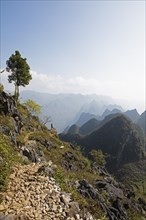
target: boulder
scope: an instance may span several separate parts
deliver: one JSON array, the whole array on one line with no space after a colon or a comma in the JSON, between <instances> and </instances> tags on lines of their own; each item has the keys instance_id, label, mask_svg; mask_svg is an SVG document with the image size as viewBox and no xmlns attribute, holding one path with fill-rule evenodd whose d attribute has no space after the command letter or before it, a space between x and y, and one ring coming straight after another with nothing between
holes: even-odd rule
<instances>
[{"instance_id":1,"label":"boulder","mask_svg":"<svg viewBox=\"0 0 146 220\"><path fill-rule=\"evenodd\" d=\"M21 151L22 155L26 157L31 161L35 163L39 161L39 158L37 154L33 148L28 148L25 146L24 145L21 149Z\"/></svg>"}]
</instances>

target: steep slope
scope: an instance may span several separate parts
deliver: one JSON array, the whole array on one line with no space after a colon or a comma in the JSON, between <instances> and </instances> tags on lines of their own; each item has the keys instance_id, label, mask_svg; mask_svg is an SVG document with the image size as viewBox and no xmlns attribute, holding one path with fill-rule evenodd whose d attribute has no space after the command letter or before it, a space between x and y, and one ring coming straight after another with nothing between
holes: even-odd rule
<instances>
[{"instance_id":1,"label":"steep slope","mask_svg":"<svg viewBox=\"0 0 146 220\"><path fill-rule=\"evenodd\" d=\"M24 106L14 101L12 97L3 92L0 96L1 105L0 112L0 132L3 142L0 138L0 146L3 150L0 161L0 185L4 186L2 181L6 180L7 184L1 189L6 192L0 192L0 218L7 219L34 219L38 220L47 219L55 220L60 219L89 219L130 220L134 220L135 216L140 220L142 220L146 206L139 202L139 197L129 197L129 193L132 193L131 189L127 189L119 183L102 167L97 163L93 163L83 156L78 148L71 144L59 140L55 129L48 130L43 124L41 124L38 117L32 116ZM13 165L13 155L17 156L19 160L15 160ZM7 172L3 173L2 166L6 168ZM11 216L5 218L1 216L8 214ZM5 159L10 162L4 164ZM5 149L6 138L8 143ZM23 207L21 206L20 197L21 197ZM40 201L39 202L36 208L36 201ZM24 210L27 207L29 211ZM67 193L70 193L69 198ZM50 159L52 162L50 166ZM25 217L23 215L25 211Z\"/></svg>"},{"instance_id":2,"label":"steep slope","mask_svg":"<svg viewBox=\"0 0 146 220\"><path fill-rule=\"evenodd\" d=\"M101 120L102 120L109 115L114 114L120 113L126 116L134 122L136 122L138 119L140 115L139 114L136 109L128 110L125 112L121 111L121 109L115 109L117 108L110 110L108 109L107 108L99 118Z\"/></svg>"},{"instance_id":3,"label":"steep slope","mask_svg":"<svg viewBox=\"0 0 146 220\"><path fill-rule=\"evenodd\" d=\"M61 139L66 141L70 141L74 143L77 143L83 147L85 154L89 154L92 149L101 149L105 153L109 155L107 159L107 166L109 165L111 169L116 169L123 164L131 162L138 161L143 158L145 145L145 139L142 130L137 127L134 123L122 114L111 114L107 116L106 115L105 119L97 123L97 121L93 120L95 124L95 131L90 133L90 131L94 131L92 124L89 120L85 125L85 131L88 131L90 134L84 137L81 134L81 130L84 126L80 128L78 133L74 134L60 134Z\"/></svg>"},{"instance_id":4,"label":"steep slope","mask_svg":"<svg viewBox=\"0 0 146 220\"><path fill-rule=\"evenodd\" d=\"M134 110L129 110L125 112L124 111L124 115L131 119L133 122L136 122L138 119L140 115L139 114L136 109L132 109Z\"/></svg>"},{"instance_id":5,"label":"steep slope","mask_svg":"<svg viewBox=\"0 0 146 220\"><path fill-rule=\"evenodd\" d=\"M85 123L85 124L81 126L79 130L79 134L83 135L87 135L98 129L99 125L100 125L100 121L99 121L96 119L93 118L91 119Z\"/></svg>"},{"instance_id":6,"label":"steep slope","mask_svg":"<svg viewBox=\"0 0 146 220\"><path fill-rule=\"evenodd\" d=\"M121 165L125 163L136 161L138 161L143 158L144 152L144 139L140 136L136 127L132 122L122 115L119 115L108 122L99 129L81 140L81 143L84 148L85 152L88 153L93 149L100 149L105 153L109 154L110 155L109 159L110 163L112 162L114 167L116 168Z\"/></svg>"},{"instance_id":7,"label":"steep slope","mask_svg":"<svg viewBox=\"0 0 146 220\"><path fill-rule=\"evenodd\" d=\"M82 135L80 136L84 135L84 136L89 134L90 133L91 133L97 129L99 127L100 121L96 120L98 119L93 118L91 119L85 123L85 124L80 127L79 126L75 124L71 126L68 130L63 132L63 134L76 135Z\"/></svg>"},{"instance_id":8,"label":"steep slope","mask_svg":"<svg viewBox=\"0 0 146 220\"><path fill-rule=\"evenodd\" d=\"M102 120L107 116L111 114L123 113L122 112L120 109L114 109L112 110L106 109L102 115L101 114L100 120Z\"/></svg>"},{"instance_id":9,"label":"steep slope","mask_svg":"<svg viewBox=\"0 0 146 220\"><path fill-rule=\"evenodd\" d=\"M89 113L87 113L83 112L80 116L78 120L76 122L77 125L80 126L81 126L91 119L94 118L98 117L97 116L93 114Z\"/></svg>"},{"instance_id":10,"label":"steep slope","mask_svg":"<svg viewBox=\"0 0 146 220\"><path fill-rule=\"evenodd\" d=\"M146 136L146 111L144 111L137 120L137 125L138 123L139 127L143 129Z\"/></svg>"},{"instance_id":11,"label":"steep slope","mask_svg":"<svg viewBox=\"0 0 146 220\"><path fill-rule=\"evenodd\" d=\"M68 129L67 133L72 134L78 134L79 132L79 127L77 125L73 125Z\"/></svg>"},{"instance_id":12,"label":"steep slope","mask_svg":"<svg viewBox=\"0 0 146 220\"><path fill-rule=\"evenodd\" d=\"M102 120L101 121L94 118L92 118L92 119L88 121L80 127L76 126L75 124L70 127L64 131L65 132L59 134L59 137L63 140L68 141L72 141L73 137L74 139L73 135L74 135L80 139L82 135L88 135L88 134L93 132L93 131L97 130L107 123L107 122L121 114L117 113L118 114L110 114L108 115ZM74 132L72 131L76 130L76 132ZM75 127L78 127L78 128L75 129ZM71 128L71 132L69 132L70 130ZM71 138L71 139L69 138L70 136Z\"/></svg>"}]
</instances>

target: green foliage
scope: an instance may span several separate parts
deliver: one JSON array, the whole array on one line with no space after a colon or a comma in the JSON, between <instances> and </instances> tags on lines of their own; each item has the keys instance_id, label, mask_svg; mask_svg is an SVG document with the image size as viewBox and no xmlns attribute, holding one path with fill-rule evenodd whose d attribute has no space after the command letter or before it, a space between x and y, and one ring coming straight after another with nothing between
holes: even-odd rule
<instances>
[{"instance_id":1,"label":"green foliage","mask_svg":"<svg viewBox=\"0 0 146 220\"><path fill-rule=\"evenodd\" d=\"M104 166L106 163L105 157L102 151L103 150L92 150L90 153L90 154L92 157L93 161L102 166Z\"/></svg>"},{"instance_id":2,"label":"green foliage","mask_svg":"<svg viewBox=\"0 0 146 220\"><path fill-rule=\"evenodd\" d=\"M63 191L70 193L71 193L73 200L77 201L79 204L81 209L87 208L94 215L95 219L106 220L108 219L104 216L103 215L103 210L97 204L97 202L89 198L84 198L76 189L75 182L82 179L86 179L89 183L95 180L95 175L90 172L89 174L86 169L84 171L79 170L75 172L69 171L69 172L64 169L59 165L58 165L55 170L54 177L56 181L59 185Z\"/></svg>"},{"instance_id":3,"label":"green foliage","mask_svg":"<svg viewBox=\"0 0 146 220\"><path fill-rule=\"evenodd\" d=\"M102 209L99 205L97 201L91 198L84 197L78 192L76 187L77 181L85 179L88 183L93 185L95 188L95 180L103 180L104 177L99 174L92 169L91 162L86 158L82 154L78 146L74 150L71 145L60 140L59 139L55 130L49 130L43 125L39 121L38 117L34 115L32 116L29 111L33 114L36 114L36 109L30 110L26 104L22 105L19 103L17 103L17 108L21 115L23 126L21 130L21 133L17 135L16 139L19 146L23 145L30 140L34 140L35 144L31 147L37 152L38 149L44 152L45 160L47 161L51 160L53 163L54 177L56 181L65 192L71 193L73 199L79 203L80 208L84 208L91 211L90 212L94 215L95 219L105 220L104 214ZM9 138L0 133L0 191L5 190L8 182L9 175L11 171L11 167L20 161L22 164L22 160L17 155L17 151L12 146ZM9 131L13 131L15 126L14 120L10 116L0 115L0 127L4 128ZM94 161L95 162L100 165L105 165L105 157L101 150L93 150L91 152L91 156ZM101 192L99 188L99 192L103 198L106 204L110 206L111 202L109 199L109 195L106 191L102 191ZM132 208L130 207L129 215L131 220L144 220L132 212ZM67 163L71 163L71 168L67 168ZM129 167L122 172L129 171ZM136 169L131 165L130 165L131 169ZM36 103L32 103L35 104L29 108L36 106ZM66 157L67 154L72 156L70 157ZM5 134L9 136L9 132ZM2 199L0 196L0 203Z\"/></svg>"},{"instance_id":4,"label":"green foliage","mask_svg":"<svg viewBox=\"0 0 146 220\"><path fill-rule=\"evenodd\" d=\"M6 116L2 114L0 116L0 126L2 131L7 135L11 135L11 134L15 129L14 123L13 119L9 116Z\"/></svg>"},{"instance_id":5,"label":"green foliage","mask_svg":"<svg viewBox=\"0 0 146 220\"><path fill-rule=\"evenodd\" d=\"M17 103L17 108L21 115L21 116L23 123L23 129L24 127L26 131L30 132L30 128L40 130L40 129L43 130L47 130L46 126L40 123L40 122L39 118L35 115L32 116L30 112L28 111L27 107L19 103Z\"/></svg>"},{"instance_id":6,"label":"green foliage","mask_svg":"<svg viewBox=\"0 0 146 220\"><path fill-rule=\"evenodd\" d=\"M24 86L24 87L29 84L29 82L32 78L31 74L30 73L30 68L26 61L26 58L22 58L20 53L19 51L15 51L15 54L12 54L6 62L7 67L6 68L7 71L11 73L10 74L8 77L8 81L11 83L13 81L14 81L15 89L15 95L14 93L16 100L17 100L19 96L19 86Z\"/></svg>"},{"instance_id":7,"label":"green foliage","mask_svg":"<svg viewBox=\"0 0 146 220\"><path fill-rule=\"evenodd\" d=\"M72 194L73 199L78 202L80 203L78 204L80 204L82 208L86 206L87 206L87 202L86 199L85 199L77 192L75 187L70 185L69 187L70 178L61 167L58 166L55 170L54 179L55 177L56 182L60 185L61 189L67 192Z\"/></svg>"},{"instance_id":8,"label":"green foliage","mask_svg":"<svg viewBox=\"0 0 146 220\"><path fill-rule=\"evenodd\" d=\"M16 163L21 162L20 156L19 158L16 151L11 146L11 144L9 140L4 135L0 133L0 191L4 191L5 190L7 186L8 180L12 165L14 165Z\"/></svg>"},{"instance_id":9,"label":"green foliage","mask_svg":"<svg viewBox=\"0 0 146 220\"><path fill-rule=\"evenodd\" d=\"M26 136L28 135L28 132L26 131L22 131L17 137L16 139L17 141L18 146L20 146L24 145Z\"/></svg>"},{"instance_id":10,"label":"green foliage","mask_svg":"<svg viewBox=\"0 0 146 220\"><path fill-rule=\"evenodd\" d=\"M133 210L133 211L129 213L129 216L131 220L144 220L146 219L142 216L138 214L136 210Z\"/></svg>"},{"instance_id":11,"label":"green foliage","mask_svg":"<svg viewBox=\"0 0 146 220\"><path fill-rule=\"evenodd\" d=\"M32 114L36 114L37 115L41 113L41 106L34 101L29 99L27 100L22 104L27 107L28 111Z\"/></svg>"},{"instance_id":12,"label":"green foliage","mask_svg":"<svg viewBox=\"0 0 146 220\"><path fill-rule=\"evenodd\" d=\"M31 134L30 133L29 139L32 140L37 140L38 142L43 144L48 142L50 140L50 136L48 131L38 130L36 131Z\"/></svg>"},{"instance_id":13,"label":"green foliage","mask_svg":"<svg viewBox=\"0 0 146 220\"><path fill-rule=\"evenodd\" d=\"M142 198L146 199L146 168L145 164L146 162L145 160L135 163L131 163L123 165L122 168L117 171L116 176L119 181L124 183L128 189L129 186L133 188L136 193L137 197L144 197Z\"/></svg>"},{"instance_id":14,"label":"green foliage","mask_svg":"<svg viewBox=\"0 0 146 220\"><path fill-rule=\"evenodd\" d=\"M4 87L3 84L0 83L0 93L4 91Z\"/></svg>"}]
</instances>

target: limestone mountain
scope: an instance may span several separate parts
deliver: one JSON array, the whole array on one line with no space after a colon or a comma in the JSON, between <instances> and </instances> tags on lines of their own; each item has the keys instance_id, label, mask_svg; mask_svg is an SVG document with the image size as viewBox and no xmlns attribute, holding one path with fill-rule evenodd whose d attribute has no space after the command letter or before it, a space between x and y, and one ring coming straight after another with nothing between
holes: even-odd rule
<instances>
[{"instance_id":1,"label":"limestone mountain","mask_svg":"<svg viewBox=\"0 0 146 220\"><path fill-rule=\"evenodd\" d=\"M100 120L102 120L107 116L111 114L121 113L123 112L119 109L114 109L112 110L106 109L102 115L101 114Z\"/></svg>"},{"instance_id":2,"label":"limestone mountain","mask_svg":"<svg viewBox=\"0 0 146 220\"><path fill-rule=\"evenodd\" d=\"M81 126L80 127L75 124L74 124L66 129L65 131L64 129L64 132L60 134L60 137L65 138L65 135L73 134L77 134L82 136L83 135L85 136L100 128L101 127L113 118L117 117L118 113L116 114L110 114L106 116L103 120L99 120L95 118L97 116L95 116L91 119L89 120Z\"/></svg>"},{"instance_id":3,"label":"limestone mountain","mask_svg":"<svg viewBox=\"0 0 146 220\"><path fill-rule=\"evenodd\" d=\"M80 117L79 118L76 122L75 124L78 124L76 125L81 126L91 119L95 118L95 119L99 117L93 114L89 113L82 112L84 113L81 113Z\"/></svg>"},{"instance_id":4,"label":"limestone mountain","mask_svg":"<svg viewBox=\"0 0 146 220\"><path fill-rule=\"evenodd\" d=\"M121 109L114 109L112 110L106 109L102 115L101 114L100 120L104 119L105 117L111 114L115 114L120 113L126 116L134 122L136 122L140 115L139 114L136 109L129 110L125 111L126 112L119 110Z\"/></svg>"},{"instance_id":5,"label":"limestone mountain","mask_svg":"<svg viewBox=\"0 0 146 220\"><path fill-rule=\"evenodd\" d=\"M124 116L125 115L129 118L134 122L136 122L138 119L140 115L139 114L136 109L131 109L133 110L126 110L128 111L124 112Z\"/></svg>"},{"instance_id":6,"label":"limestone mountain","mask_svg":"<svg viewBox=\"0 0 146 220\"><path fill-rule=\"evenodd\" d=\"M79 132L81 135L87 135L98 129L99 125L100 125L100 121L94 118L91 119L84 124L80 127Z\"/></svg>"},{"instance_id":7,"label":"limestone mountain","mask_svg":"<svg viewBox=\"0 0 146 220\"><path fill-rule=\"evenodd\" d=\"M141 137L134 123L133 123L125 117L123 115L119 115L108 122L99 129L83 139L82 143L86 152L92 151L90 150L93 149L100 149L105 153L106 153L112 157L113 162L115 166L135 161L138 161L142 159L144 155L144 137Z\"/></svg>"},{"instance_id":8,"label":"limestone mountain","mask_svg":"<svg viewBox=\"0 0 146 220\"><path fill-rule=\"evenodd\" d=\"M137 120L137 124L138 124L140 128L142 128L146 136L146 111L144 111Z\"/></svg>"},{"instance_id":9,"label":"limestone mountain","mask_svg":"<svg viewBox=\"0 0 146 220\"><path fill-rule=\"evenodd\" d=\"M90 125L90 119L96 119L99 121L97 128L101 127L101 126L107 122L112 118L116 117L118 114L122 114L129 118L130 120L139 125L139 127L145 130L145 126L146 122L145 117L145 112L140 116L136 109L129 110L125 111L125 112L115 108L115 109L110 110L108 109L105 110L102 115L96 115L88 113L83 112L78 119L74 125L76 125L80 126L80 129L85 123L85 127L86 127L88 124L90 128L91 126L91 132L89 127L88 129L90 131L87 133L91 133L93 130L97 130L96 129L92 129L92 125ZM72 127L72 125L70 126L68 125L64 131L64 133L67 133L70 127ZM82 132L80 133L78 128L78 133L82 134ZM141 118L142 116L142 120ZM97 120L93 120L95 121ZM87 125L86 124L87 122Z\"/></svg>"},{"instance_id":10,"label":"limestone mountain","mask_svg":"<svg viewBox=\"0 0 146 220\"><path fill-rule=\"evenodd\" d=\"M78 125L74 124L67 129L67 130L62 133L64 134L75 135L77 134L83 136L81 135L86 135L90 133L91 133L97 129L100 123L100 121L96 120L98 119L92 118L83 125L80 128Z\"/></svg>"},{"instance_id":11,"label":"limestone mountain","mask_svg":"<svg viewBox=\"0 0 146 220\"><path fill-rule=\"evenodd\" d=\"M79 132L79 127L75 124L73 125L68 129L67 133L74 134L78 134Z\"/></svg>"},{"instance_id":12,"label":"limestone mountain","mask_svg":"<svg viewBox=\"0 0 146 220\"><path fill-rule=\"evenodd\" d=\"M2 91L0 94L0 218L3 220L9 219L14 220L22 219L20 220L55 220L59 219L74 220L80 219L91 220L103 219L108 220L135 220L135 218L142 220L146 213L145 197L143 193L136 194L131 187L127 188L122 183L118 182L107 172L105 168L83 156L79 148L72 144L64 142L59 139L55 129L48 129L44 124L40 122L39 118L31 114L23 104L18 103L9 95Z\"/></svg>"},{"instance_id":13,"label":"limestone mountain","mask_svg":"<svg viewBox=\"0 0 146 220\"><path fill-rule=\"evenodd\" d=\"M74 120L73 122L76 122L73 124L76 124L81 127L84 124L91 119L93 119L93 118L101 121L105 119L105 118L108 119L108 117L106 116L113 117L108 115L122 114L126 116L134 122L135 122L135 124L138 119L140 115L139 114L136 109L128 110L124 112L120 107L118 108L114 108L113 110L111 105L109 105L107 109L100 115L99 115L88 113L82 112L77 121ZM111 107L111 111L110 109ZM66 129L65 131L67 131ZM69 129L69 126L68 127Z\"/></svg>"},{"instance_id":14,"label":"limestone mountain","mask_svg":"<svg viewBox=\"0 0 146 220\"><path fill-rule=\"evenodd\" d=\"M103 120L97 124L96 128L93 132L88 135L84 136L80 136L80 132L79 134L74 136L69 134L70 133L60 135L60 136L63 140L72 141L76 142L83 147L85 154L87 155L89 154L91 150L96 149L96 150L101 149L104 153L108 155L107 163L107 167L109 166L110 168L115 169L126 163L128 163L141 160L144 156L145 140L144 136L137 126L129 119L122 114L112 114L110 115L109 115ZM90 127L88 123L88 129ZM79 130L80 131L81 127Z\"/></svg>"}]
</instances>

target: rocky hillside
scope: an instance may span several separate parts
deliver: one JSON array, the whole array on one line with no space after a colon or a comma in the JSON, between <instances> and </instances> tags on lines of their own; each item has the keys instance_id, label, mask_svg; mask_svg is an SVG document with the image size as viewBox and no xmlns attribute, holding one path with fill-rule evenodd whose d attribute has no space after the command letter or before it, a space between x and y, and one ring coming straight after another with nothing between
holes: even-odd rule
<instances>
[{"instance_id":1,"label":"rocky hillside","mask_svg":"<svg viewBox=\"0 0 146 220\"><path fill-rule=\"evenodd\" d=\"M144 111L137 120L137 125L138 123L139 127L143 129L146 136L146 111Z\"/></svg>"},{"instance_id":2,"label":"rocky hillside","mask_svg":"<svg viewBox=\"0 0 146 220\"><path fill-rule=\"evenodd\" d=\"M136 188L142 192L143 192L143 183L146 182L145 173L146 172L145 167L146 162L145 155L145 148L146 144L144 134L142 130L134 123L126 117L121 114L113 114L105 117L105 119L101 121L97 126L96 130L87 135L84 136L79 133L74 134L69 132L60 134L60 138L63 140L70 141L75 144L75 143L80 145L82 150L85 155L91 158L91 150L102 150L105 155L106 163L106 167L116 178L122 182L127 185L133 185L136 190ZM89 120L86 124L92 125ZM78 128L79 132L81 128ZM91 128L91 126L87 126Z\"/></svg>"},{"instance_id":3,"label":"rocky hillside","mask_svg":"<svg viewBox=\"0 0 146 220\"><path fill-rule=\"evenodd\" d=\"M79 148L72 144L64 142L58 138L55 128L48 130L43 123L40 123L38 117L31 115L23 105L15 102L13 98L4 92L0 92L0 97L0 184L0 218L4 220L12 219L34 219L38 220L47 219L72 219L95 220L99 219L112 220L143 220L146 213L146 206L144 198L141 194L136 195L131 186L127 188L122 184L118 182L107 172L105 168L100 166L98 162L94 163L82 155Z\"/></svg>"}]
</instances>

